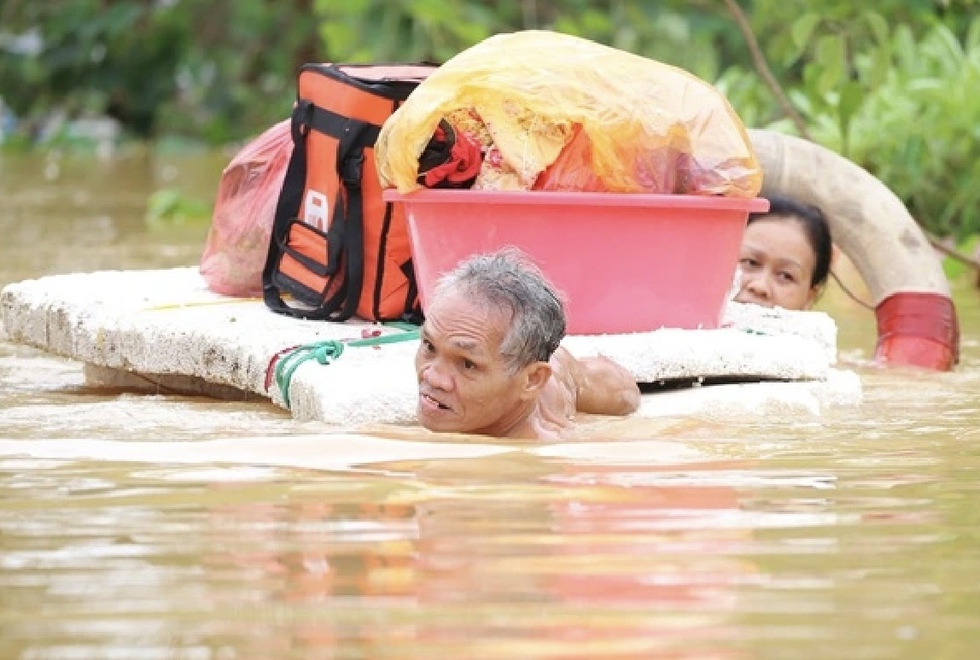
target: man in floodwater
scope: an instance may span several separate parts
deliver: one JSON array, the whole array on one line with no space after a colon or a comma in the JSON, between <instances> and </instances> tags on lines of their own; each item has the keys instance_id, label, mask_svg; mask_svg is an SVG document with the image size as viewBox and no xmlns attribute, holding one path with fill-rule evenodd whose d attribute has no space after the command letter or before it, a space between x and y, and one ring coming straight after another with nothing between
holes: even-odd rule
<instances>
[{"instance_id":1,"label":"man in floodwater","mask_svg":"<svg viewBox=\"0 0 980 660\"><path fill-rule=\"evenodd\" d=\"M429 301L415 362L419 388L417 416L421 425L432 431L482 434L499 437L554 439L571 429L576 412L624 416L638 409L641 394L632 375L623 367L603 357L577 359L559 345L567 327L562 301L538 268L516 248L506 248L496 253L469 257L439 281Z\"/></svg>"}]
</instances>

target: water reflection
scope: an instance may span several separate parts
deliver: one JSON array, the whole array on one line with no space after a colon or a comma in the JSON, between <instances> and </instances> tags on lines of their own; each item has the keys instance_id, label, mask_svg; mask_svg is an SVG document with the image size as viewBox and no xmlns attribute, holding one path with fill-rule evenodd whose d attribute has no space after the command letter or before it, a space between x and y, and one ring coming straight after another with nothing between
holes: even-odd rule
<instances>
[{"instance_id":1,"label":"water reflection","mask_svg":"<svg viewBox=\"0 0 980 660\"><path fill-rule=\"evenodd\" d=\"M202 657L425 657L459 651L458 657L594 658L599 657L751 657L775 643L793 642L787 657L819 657L831 652L827 639L845 640L868 655L890 655L940 632L954 649L973 634L955 617L936 618L938 611L975 615L965 601L946 606L944 597L975 594L973 583L956 581L977 568L975 555L942 562L943 555L968 546L949 534L967 533L962 506L935 498L937 481L904 470L900 455L873 470L812 469L792 457L668 466L602 465L513 453L482 459L381 464L351 474L251 468L195 469L5 460L1 583L7 614L32 611L7 637L15 657L104 657L158 657L164 651ZM485 476L475 485L465 477L476 470Z\"/></svg>"}]
</instances>

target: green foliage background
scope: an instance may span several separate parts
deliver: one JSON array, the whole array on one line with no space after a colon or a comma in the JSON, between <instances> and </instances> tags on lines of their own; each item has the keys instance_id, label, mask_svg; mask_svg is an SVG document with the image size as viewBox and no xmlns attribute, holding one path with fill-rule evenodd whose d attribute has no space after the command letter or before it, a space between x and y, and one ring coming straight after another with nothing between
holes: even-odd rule
<instances>
[{"instance_id":1,"label":"green foliage background","mask_svg":"<svg viewBox=\"0 0 980 660\"><path fill-rule=\"evenodd\" d=\"M343 0L0 0L0 98L19 118L20 141L26 144L53 110L77 116L108 115L119 120L133 139L176 137L217 145L246 138L289 114L297 66L308 61L382 62L427 60L441 62L493 33L523 29L550 29L578 35L682 67L717 85L748 125L802 134L843 154L870 170L896 191L927 230L959 239L980 230L980 126L980 0L752 0L738 2L773 74L802 122L792 120L760 76L728 0Z\"/></svg>"}]
</instances>

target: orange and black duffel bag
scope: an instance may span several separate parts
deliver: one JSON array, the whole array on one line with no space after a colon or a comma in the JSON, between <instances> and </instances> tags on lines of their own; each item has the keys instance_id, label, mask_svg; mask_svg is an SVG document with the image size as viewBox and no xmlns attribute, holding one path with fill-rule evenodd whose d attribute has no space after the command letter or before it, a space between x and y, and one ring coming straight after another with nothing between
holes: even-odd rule
<instances>
[{"instance_id":1,"label":"orange and black duffel bag","mask_svg":"<svg viewBox=\"0 0 980 660\"><path fill-rule=\"evenodd\" d=\"M375 167L374 146L383 123L437 65L430 64L368 65L305 64L299 73L297 101L292 114L293 151L278 201L263 277L263 292L266 305L274 311L300 318L341 321L357 316L370 321L421 321L421 315L405 218L400 207L383 201ZM287 304L284 294L294 299Z\"/></svg>"}]
</instances>

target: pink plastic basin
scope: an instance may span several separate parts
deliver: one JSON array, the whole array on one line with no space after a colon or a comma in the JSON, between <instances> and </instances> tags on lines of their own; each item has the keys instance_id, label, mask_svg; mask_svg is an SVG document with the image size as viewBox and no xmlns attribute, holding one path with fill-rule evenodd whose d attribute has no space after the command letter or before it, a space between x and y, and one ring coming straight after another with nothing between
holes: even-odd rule
<instances>
[{"instance_id":1,"label":"pink plastic basin","mask_svg":"<svg viewBox=\"0 0 980 660\"><path fill-rule=\"evenodd\" d=\"M384 200L404 204L414 264L423 310L438 278L469 255L515 246L526 252L565 296L569 334L629 333L667 327L689 329L718 327L735 270L748 213L768 210L768 200L678 195L450 190L426 190L403 194L385 189Z\"/></svg>"}]
</instances>

